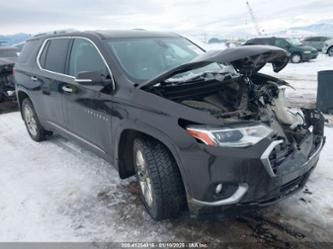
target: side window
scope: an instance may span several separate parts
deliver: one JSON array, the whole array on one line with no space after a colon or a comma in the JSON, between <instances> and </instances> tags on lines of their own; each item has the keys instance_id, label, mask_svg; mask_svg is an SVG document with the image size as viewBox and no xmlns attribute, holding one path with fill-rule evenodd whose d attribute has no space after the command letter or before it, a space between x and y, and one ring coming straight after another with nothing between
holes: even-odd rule
<instances>
[{"instance_id":1,"label":"side window","mask_svg":"<svg viewBox=\"0 0 333 249\"><path fill-rule=\"evenodd\" d=\"M263 44L262 40L260 39L254 39L252 42L252 44L256 45L257 44Z\"/></svg>"},{"instance_id":2,"label":"side window","mask_svg":"<svg viewBox=\"0 0 333 249\"><path fill-rule=\"evenodd\" d=\"M52 71L52 72L63 73L65 72L65 67L67 54L70 41L70 39L66 38L62 38L58 39L55 39L49 40L49 43L47 47L44 47L44 51L46 48L45 62L42 68Z\"/></svg>"},{"instance_id":3,"label":"side window","mask_svg":"<svg viewBox=\"0 0 333 249\"><path fill-rule=\"evenodd\" d=\"M94 45L90 42L86 40L82 39L75 39L72 48L69 63L69 75L76 77L78 73L84 71L99 72L107 77L107 68L105 64L97 50Z\"/></svg>"},{"instance_id":4,"label":"side window","mask_svg":"<svg viewBox=\"0 0 333 249\"><path fill-rule=\"evenodd\" d=\"M273 47L274 43L274 39L273 38L269 38L267 39L265 44L268 45L272 45Z\"/></svg>"},{"instance_id":5,"label":"side window","mask_svg":"<svg viewBox=\"0 0 333 249\"><path fill-rule=\"evenodd\" d=\"M259 38L261 39L254 39L250 41L250 44L259 45L269 45L270 43L269 44L269 39L265 39Z\"/></svg>"},{"instance_id":6,"label":"side window","mask_svg":"<svg viewBox=\"0 0 333 249\"><path fill-rule=\"evenodd\" d=\"M285 40L281 39L276 39L275 41L275 45L282 48L287 48L289 44Z\"/></svg>"},{"instance_id":7,"label":"side window","mask_svg":"<svg viewBox=\"0 0 333 249\"><path fill-rule=\"evenodd\" d=\"M265 45L270 45L270 40L268 39L261 39L260 42L260 44Z\"/></svg>"},{"instance_id":8,"label":"side window","mask_svg":"<svg viewBox=\"0 0 333 249\"><path fill-rule=\"evenodd\" d=\"M304 39L304 41L312 42L317 41L317 37L311 37Z\"/></svg>"}]
</instances>

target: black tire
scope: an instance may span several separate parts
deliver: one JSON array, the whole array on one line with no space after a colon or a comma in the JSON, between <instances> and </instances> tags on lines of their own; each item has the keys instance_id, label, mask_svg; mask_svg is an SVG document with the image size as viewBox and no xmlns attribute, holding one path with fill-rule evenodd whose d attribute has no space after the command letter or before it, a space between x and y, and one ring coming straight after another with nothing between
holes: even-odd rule
<instances>
[{"instance_id":1,"label":"black tire","mask_svg":"<svg viewBox=\"0 0 333 249\"><path fill-rule=\"evenodd\" d=\"M32 103L29 98L25 98L22 102L21 111L22 116L26 126L28 132L30 136L34 141L38 142L42 141L46 139L47 135L51 135L51 132L46 131L42 126L39 121L38 117L36 113ZM27 117L25 112L27 111L27 108L31 110L32 118L33 118L35 122L35 126L36 130L34 131L33 132L29 125L29 120L27 120Z\"/></svg>"},{"instance_id":2,"label":"black tire","mask_svg":"<svg viewBox=\"0 0 333 249\"><path fill-rule=\"evenodd\" d=\"M298 53L293 53L290 58L290 61L293 63L297 64L302 62L303 61L302 56Z\"/></svg>"},{"instance_id":3,"label":"black tire","mask_svg":"<svg viewBox=\"0 0 333 249\"><path fill-rule=\"evenodd\" d=\"M327 50L327 54L331 57L333 57L333 46L331 47Z\"/></svg>"},{"instance_id":4,"label":"black tire","mask_svg":"<svg viewBox=\"0 0 333 249\"><path fill-rule=\"evenodd\" d=\"M186 206L186 197L184 187L178 167L174 158L164 145L150 138L138 138L134 140L133 151L134 160L133 160L140 191L140 196L147 211L154 220L162 220L179 216ZM137 156L139 152L141 152L146 166L147 173L150 178L151 186L152 200L150 205L145 197L140 181L139 171L139 167L137 163Z\"/></svg>"}]
</instances>

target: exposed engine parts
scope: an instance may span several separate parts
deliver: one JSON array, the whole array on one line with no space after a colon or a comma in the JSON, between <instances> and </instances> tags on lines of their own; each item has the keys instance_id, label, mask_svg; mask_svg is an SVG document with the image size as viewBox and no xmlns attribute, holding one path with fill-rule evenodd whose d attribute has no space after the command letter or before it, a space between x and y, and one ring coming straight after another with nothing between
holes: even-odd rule
<instances>
[{"instance_id":1,"label":"exposed engine parts","mask_svg":"<svg viewBox=\"0 0 333 249\"><path fill-rule=\"evenodd\" d=\"M222 118L224 122L245 121L255 121L265 123L273 129L278 138L290 142L295 148L309 133L308 129L311 125L310 116L313 115L313 110L308 111L297 108L289 108L285 95L285 91L288 83L269 76L257 73L250 77L239 74L228 74L224 75L224 80L217 80L216 77L206 77L207 73L202 77L197 77L188 81L174 82L155 85L151 90L152 92L192 108L208 112L217 118ZM286 146L286 144L280 146Z\"/></svg>"}]
</instances>

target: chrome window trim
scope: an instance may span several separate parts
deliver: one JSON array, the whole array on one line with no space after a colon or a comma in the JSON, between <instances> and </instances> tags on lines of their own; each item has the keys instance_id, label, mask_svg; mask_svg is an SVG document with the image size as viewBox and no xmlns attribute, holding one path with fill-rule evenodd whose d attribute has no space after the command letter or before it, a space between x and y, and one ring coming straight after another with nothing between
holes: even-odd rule
<instances>
[{"instance_id":1,"label":"chrome window trim","mask_svg":"<svg viewBox=\"0 0 333 249\"><path fill-rule=\"evenodd\" d=\"M61 36L57 37L51 37L44 40L41 47L40 48L36 58L36 62L38 67L41 71L43 71L54 74L67 77L73 79L75 82L76 78L76 77L66 74L56 72L43 68L40 64L40 57L44 49L46 44L49 40L62 39L80 39L85 40L91 43L95 48L99 54L108 70L112 82L113 90L117 89L116 88L115 83L112 72L104 57L95 43L90 39L86 37L80 36Z\"/></svg>"}]
</instances>

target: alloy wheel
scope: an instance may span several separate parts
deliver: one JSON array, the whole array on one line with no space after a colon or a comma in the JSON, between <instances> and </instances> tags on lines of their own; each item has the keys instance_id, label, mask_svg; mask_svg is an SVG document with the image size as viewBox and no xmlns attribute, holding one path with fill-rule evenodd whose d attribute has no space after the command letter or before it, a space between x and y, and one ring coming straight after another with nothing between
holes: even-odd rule
<instances>
[{"instance_id":1,"label":"alloy wheel","mask_svg":"<svg viewBox=\"0 0 333 249\"><path fill-rule=\"evenodd\" d=\"M328 54L329 56L333 56L333 47L328 50Z\"/></svg>"},{"instance_id":2,"label":"alloy wheel","mask_svg":"<svg viewBox=\"0 0 333 249\"><path fill-rule=\"evenodd\" d=\"M291 60L292 60L293 63L300 63L301 61L301 56L297 54L296 54L294 55L293 55Z\"/></svg>"},{"instance_id":3,"label":"alloy wheel","mask_svg":"<svg viewBox=\"0 0 333 249\"><path fill-rule=\"evenodd\" d=\"M137 173L140 187L144 198L148 206L151 207L153 203L152 183L147 167L147 164L145 159L141 150L137 150L135 161L136 159Z\"/></svg>"},{"instance_id":4,"label":"alloy wheel","mask_svg":"<svg viewBox=\"0 0 333 249\"><path fill-rule=\"evenodd\" d=\"M37 123L32 109L29 105L25 105L24 108L24 112L23 110L24 115L24 119L26 123L27 127L29 131L32 136L37 136L38 129L37 127Z\"/></svg>"}]
</instances>

